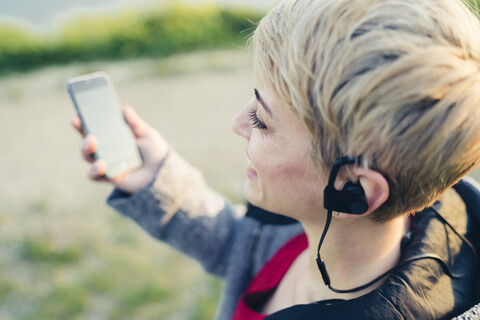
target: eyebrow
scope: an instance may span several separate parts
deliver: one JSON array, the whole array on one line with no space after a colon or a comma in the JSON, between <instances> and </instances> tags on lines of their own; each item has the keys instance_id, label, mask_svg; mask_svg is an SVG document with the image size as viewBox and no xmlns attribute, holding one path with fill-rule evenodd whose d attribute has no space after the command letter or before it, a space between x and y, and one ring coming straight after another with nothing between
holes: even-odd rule
<instances>
[{"instance_id":1,"label":"eyebrow","mask_svg":"<svg viewBox=\"0 0 480 320\"><path fill-rule=\"evenodd\" d=\"M257 89L256 88L254 89L256 100L260 103L270 116L272 116L272 114L271 110L262 98L259 93Z\"/></svg>"}]
</instances>

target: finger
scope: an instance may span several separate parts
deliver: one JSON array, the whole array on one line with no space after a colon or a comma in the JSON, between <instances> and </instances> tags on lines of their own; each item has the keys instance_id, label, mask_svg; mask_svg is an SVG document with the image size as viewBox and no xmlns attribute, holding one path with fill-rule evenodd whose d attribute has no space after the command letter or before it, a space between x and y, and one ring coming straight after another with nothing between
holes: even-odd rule
<instances>
[{"instance_id":1,"label":"finger","mask_svg":"<svg viewBox=\"0 0 480 320\"><path fill-rule=\"evenodd\" d=\"M88 177L93 180L100 181L105 181L109 180L104 177L104 176L106 172L106 165L104 161L102 160L97 160L90 165L88 172Z\"/></svg>"},{"instance_id":2,"label":"finger","mask_svg":"<svg viewBox=\"0 0 480 320\"><path fill-rule=\"evenodd\" d=\"M123 106L123 111L125 119L131 128L134 134L137 138L146 135L147 131L149 127L147 123L137 114L133 108L127 105Z\"/></svg>"},{"instance_id":3,"label":"finger","mask_svg":"<svg viewBox=\"0 0 480 320\"><path fill-rule=\"evenodd\" d=\"M80 118L76 115L72 117L71 122L72 126L83 136L85 136L85 135L81 122Z\"/></svg>"},{"instance_id":4,"label":"finger","mask_svg":"<svg viewBox=\"0 0 480 320\"><path fill-rule=\"evenodd\" d=\"M84 159L89 162L93 162L94 160L94 153L96 150L98 145L98 141L95 136L91 135L89 135L83 139L81 147L81 152Z\"/></svg>"}]
</instances>

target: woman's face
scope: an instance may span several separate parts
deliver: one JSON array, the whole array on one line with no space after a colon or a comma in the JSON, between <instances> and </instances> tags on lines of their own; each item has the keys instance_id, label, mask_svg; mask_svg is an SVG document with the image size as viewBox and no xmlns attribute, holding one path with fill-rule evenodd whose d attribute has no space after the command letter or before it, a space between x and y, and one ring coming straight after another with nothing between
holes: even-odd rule
<instances>
[{"instance_id":1,"label":"woman's face","mask_svg":"<svg viewBox=\"0 0 480 320\"><path fill-rule=\"evenodd\" d=\"M249 165L247 169L247 178L244 189L247 200L251 203L267 210L298 218L302 218L302 211L316 215L323 209L323 189L326 181L315 167L311 158L311 135L303 125L287 108L270 87L260 83L253 97L237 115L234 120L233 129L236 133L247 140L246 156L249 160Z\"/></svg>"}]
</instances>

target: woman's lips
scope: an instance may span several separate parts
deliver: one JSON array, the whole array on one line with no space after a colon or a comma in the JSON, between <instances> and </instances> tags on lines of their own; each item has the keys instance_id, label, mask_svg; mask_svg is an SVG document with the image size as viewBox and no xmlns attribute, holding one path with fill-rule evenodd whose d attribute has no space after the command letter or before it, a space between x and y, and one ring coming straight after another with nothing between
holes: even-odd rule
<instances>
[{"instance_id":1,"label":"woman's lips","mask_svg":"<svg viewBox=\"0 0 480 320\"><path fill-rule=\"evenodd\" d=\"M258 177L258 175L256 171L253 167L250 161L248 161L247 172L247 176L251 179L257 179Z\"/></svg>"}]
</instances>

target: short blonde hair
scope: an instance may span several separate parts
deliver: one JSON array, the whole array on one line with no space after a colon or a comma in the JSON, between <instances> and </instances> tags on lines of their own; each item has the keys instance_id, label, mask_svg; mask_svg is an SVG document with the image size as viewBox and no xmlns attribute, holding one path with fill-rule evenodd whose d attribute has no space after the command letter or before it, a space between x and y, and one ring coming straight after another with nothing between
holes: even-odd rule
<instances>
[{"instance_id":1,"label":"short blonde hair","mask_svg":"<svg viewBox=\"0 0 480 320\"><path fill-rule=\"evenodd\" d=\"M447 189L478 165L480 156L480 26L478 18L459 0L287 0L274 9L261 21L252 38L255 70L260 79L270 85L312 133L312 154L321 171L327 174L336 159L343 156L362 157L364 165L383 173L390 185L390 198L372 215L377 221L384 221L403 213L418 211L431 204Z\"/></svg>"}]
</instances>

